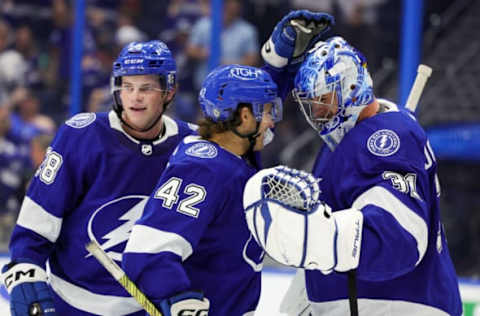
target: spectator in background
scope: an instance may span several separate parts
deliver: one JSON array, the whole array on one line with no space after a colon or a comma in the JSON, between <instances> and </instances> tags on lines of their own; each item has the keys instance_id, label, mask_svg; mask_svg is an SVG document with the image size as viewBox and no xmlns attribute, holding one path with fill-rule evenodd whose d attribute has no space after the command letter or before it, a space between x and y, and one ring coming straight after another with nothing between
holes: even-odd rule
<instances>
[{"instance_id":1,"label":"spectator in background","mask_svg":"<svg viewBox=\"0 0 480 316\"><path fill-rule=\"evenodd\" d=\"M0 248L5 250L7 242L16 219L22 197L25 191L24 189L26 180L25 171L30 169L30 164L28 158L28 144L21 139L15 138L10 132L11 123L9 106L0 106Z\"/></svg>"},{"instance_id":2,"label":"spectator in background","mask_svg":"<svg viewBox=\"0 0 480 316\"><path fill-rule=\"evenodd\" d=\"M168 42L177 63L178 70L177 77L179 88L176 95L175 102L175 107L172 108L175 110L175 116L179 119L192 122L196 121L198 112L197 101L197 94L193 85L194 63L187 53L187 48L188 38L192 28L192 24L188 17L181 17L179 16L173 28L169 33L171 37Z\"/></svg>"},{"instance_id":3,"label":"spectator in background","mask_svg":"<svg viewBox=\"0 0 480 316\"><path fill-rule=\"evenodd\" d=\"M53 118L57 121L63 121L67 114L67 107L69 102L67 101L70 79L70 66L72 33L72 9L69 4L69 1L63 0L52 0L52 11L54 24L54 28L50 35L49 42L49 55L50 55L47 74L47 81L49 85L55 92L55 96L50 98L58 100L54 105L56 107L48 109L49 113L56 116ZM89 66L95 63L88 59L95 58L94 55L96 48L95 39L93 35L92 30L87 22L84 29L83 48L83 58L82 62ZM83 69L84 73L90 70Z\"/></svg>"},{"instance_id":4,"label":"spectator in background","mask_svg":"<svg viewBox=\"0 0 480 316\"><path fill-rule=\"evenodd\" d=\"M224 0L223 23L223 27L221 37L221 64L238 64L256 66L259 61L259 48L257 31L254 26L247 22L241 17L242 5L239 0ZM208 64L210 41L211 18L208 16L202 18L194 24L187 48L187 55L198 62L194 75L194 89L199 90L201 84L207 73Z\"/></svg>"},{"instance_id":5,"label":"spectator in background","mask_svg":"<svg viewBox=\"0 0 480 316\"><path fill-rule=\"evenodd\" d=\"M193 59L188 56L187 51L188 40L193 26L201 17L209 14L209 6L206 1L198 0L172 0L167 9L167 13L162 25L162 30L159 36L170 48L177 63L177 79L179 86L176 96L174 109L176 117L182 120L189 121L196 121L198 112L196 90L193 85L193 77L195 65Z\"/></svg>"},{"instance_id":6,"label":"spectator in background","mask_svg":"<svg viewBox=\"0 0 480 316\"><path fill-rule=\"evenodd\" d=\"M56 126L55 122L49 117L40 113L40 101L30 89L23 87L18 87L12 94L11 103L14 111L11 115L11 128L10 132L14 135L23 139L28 142L35 136L42 133L48 133L52 134L55 132Z\"/></svg>"},{"instance_id":7,"label":"spectator in background","mask_svg":"<svg viewBox=\"0 0 480 316\"><path fill-rule=\"evenodd\" d=\"M379 6L388 1L386 0L296 0L291 0L292 7L296 9L307 9L320 12L326 12L334 15L336 20L336 25L334 29L335 34L339 34L361 51L367 58L371 70L376 69L380 62L379 49L379 45L374 45L377 43L381 30L376 25ZM392 34L388 34L387 37Z\"/></svg>"},{"instance_id":8,"label":"spectator in background","mask_svg":"<svg viewBox=\"0 0 480 316\"><path fill-rule=\"evenodd\" d=\"M14 39L11 35L14 34L8 23L4 20L0 19L0 105L8 101L9 95L17 85L23 85L25 81L25 75L27 70L27 66L25 61L21 54L13 48L9 47L13 43Z\"/></svg>"},{"instance_id":9,"label":"spectator in background","mask_svg":"<svg viewBox=\"0 0 480 316\"><path fill-rule=\"evenodd\" d=\"M32 30L30 26L25 24L18 27L15 32L15 41L14 46L15 50L21 54L24 60L26 66L25 77L25 83L30 87L35 87L41 89L43 84L43 80L41 78L41 71L42 71L39 59L42 58L41 57L37 48L36 39L34 38Z\"/></svg>"},{"instance_id":10,"label":"spectator in background","mask_svg":"<svg viewBox=\"0 0 480 316\"><path fill-rule=\"evenodd\" d=\"M266 42L273 28L278 21L291 10L290 0L243 0L243 15L247 21L248 21L257 27L259 42L262 43Z\"/></svg>"}]
</instances>

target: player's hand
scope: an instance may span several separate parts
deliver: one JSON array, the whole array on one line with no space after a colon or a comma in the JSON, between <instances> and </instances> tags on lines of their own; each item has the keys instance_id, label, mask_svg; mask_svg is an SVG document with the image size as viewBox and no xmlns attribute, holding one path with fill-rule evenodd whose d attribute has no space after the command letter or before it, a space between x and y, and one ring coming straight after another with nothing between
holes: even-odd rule
<instances>
[{"instance_id":1,"label":"player's hand","mask_svg":"<svg viewBox=\"0 0 480 316\"><path fill-rule=\"evenodd\" d=\"M291 12L282 18L282 19L275 27L270 37L260 50L263 58L266 63L276 68L283 68L287 66L291 68L299 65L304 58L305 52L315 44L330 28L335 23L333 17L326 13L319 13L306 10L299 10Z\"/></svg>"},{"instance_id":2,"label":"player's hand","mask_svg":"<svg viewBox=\"0 0 480 316\"><path fill-rule=\"evenodd\" d=\"M161 311L164 316L182 316L187 315L204 316L208 316L209 309L210 303L208 299L200 292L184 292L166 299L162 300L159 305Z\"/></svg>"},{"instance_id":3,"label":"player's hand","mask_svg":"<svg viewBox=\"0 0 480 316\"><path fill-rule=\"evenodd\" d=\"M46 282L47 279L45 270L34 264L23 262L17 263L9 263L2 268L2 280L10 296L10 307L12 316L57 316L50 289Z\"/></svg>"}]
</instances>

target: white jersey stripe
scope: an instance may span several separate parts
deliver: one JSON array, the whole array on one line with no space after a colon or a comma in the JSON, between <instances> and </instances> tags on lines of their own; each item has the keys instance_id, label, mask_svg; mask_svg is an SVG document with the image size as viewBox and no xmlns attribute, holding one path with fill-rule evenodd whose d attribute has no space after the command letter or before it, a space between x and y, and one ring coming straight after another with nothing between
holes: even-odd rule
<instances>
[{"instance_id":1,"label":"white jersey stripe","mask_svg":"<svg viewBox=\"0 0 480 316\"><path fill-rule=\"evenodd\" d=\"M113 316L130 314L142 310L142 308L133 297L127 297L108 295L97 294L68 282L55 275L51 274L49 276L50 284L56 294L62 298L66 302L77 309L98 315Z\"/></svg>"},{"instance_id":2,"label":"white jersey stripe","mask_svg":"<svg viewBox=\"0 0 480 316\"><path fill-rule=\"evenodd\" d=\"M124 252L135 253L147 253L154 254L166 251L174 253L181 257L183 261L190 256L193 252L191 244L181 236L175 233L163 231L144 225L134 225L131 235Z\"/></svg>"},{"instance_id":3,"label":"white jersey stripe","mask_svg":"<svg viewBox=\"0 0 480 316\"><path fill-rule=\"evenodd\" d=\"M423 257L426 251L428 243L428 229L424 220L390 192L386 189L379 186L375 186L361 194L353 203L353 207L361 210L364 207L368 205L374 205L383 209L392 215L406 231L410 233L414 237L417 242L417 247L419 256L416 265L418 264Z\"/></svg>"},{"instance_id":4,"label":"white jersey stripe","mask_svg":"<svg viewBox=\"0 0 480 316\"><path fill-rule=\"evenodd\" d=\"M375 299L358 299L358 309L359 315L380 316L403 316L407 315L424 316L448 316L448 313L444 312L443 310L426 305L418 303L397 300ZM342 316L350 314L349 303L346 299L332 301L319 303L320 302L311 302L312 311L314 315Z\"/></svg>"},{"instance_id":5,"label":"white jersey stripe","mask_svg":"<svg viewBox=\"0 0 480 316\"><path fill-rule=\"evenodd\" d=\"M57 239L60 233L62 224L62 218L57 217L53 215L48 212L41 206L27 196L25 196L19 215L17 222L18 225L31 230L42 236L47 239L51 242L54 243Z\"/></svg>"}]
</instances>

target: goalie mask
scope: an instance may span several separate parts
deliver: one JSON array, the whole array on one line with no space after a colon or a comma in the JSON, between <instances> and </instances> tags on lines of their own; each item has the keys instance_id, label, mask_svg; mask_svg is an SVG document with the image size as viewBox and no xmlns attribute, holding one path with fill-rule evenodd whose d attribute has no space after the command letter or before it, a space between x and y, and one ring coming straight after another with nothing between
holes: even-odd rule
<instances>
[{"instance_id":1,"label":"goalie mask","mask_svg":"<svg viewBox=\"0 0 480 316\"><path fill-rule=\"evenodd\" d=\"M309 124L313 127L333 151L346 134L355 125L361 111L374 100L371 77L366 67L366 61L362 54L352 47L342 37L334 37L324 42L320 42L311 51L296 74L293 94Z\"/></svg>"},{"instance_id":2,"label":"goalie mask","mask_svg":"<svg viewBox=\"0 0 480 316\"><path fill-rule=\"evenodd\" d=\"M118 57L113 64L113 69L111 79L111 92L114 98L113 108L120 119L123 108L119 93L122 85L122 76L145 75L158 75L161 88L167 91L175 89L176 64L168 47L162 42L158 40L144 42L133 42L125 46L121 51ZM164 104L164 111L167 105L168 104Z\"/></svg>"}]
</instances>

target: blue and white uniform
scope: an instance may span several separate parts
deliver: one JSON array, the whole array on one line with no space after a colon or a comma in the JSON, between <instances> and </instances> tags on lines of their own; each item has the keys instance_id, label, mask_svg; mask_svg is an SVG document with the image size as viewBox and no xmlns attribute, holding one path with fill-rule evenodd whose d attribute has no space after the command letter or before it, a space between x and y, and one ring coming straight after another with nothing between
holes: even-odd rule
<instances>
[{"instance_id":1,"label":"blue and white uniform","mask_svg":"<svg viewBox=\"0 0 480 316\"><path fill-rule=\"evenodd\" d=\"M190 136L185 138L171 158L155 190L147 203L144 215L134 226L124 254L123 266L127 274L155 304L180 292L199 290L210 300L209 316L240 315L252 315L258 303L260 292L260 271L262 267L263 251L254 241L245 222L242 200L245 182L257 171L240 157L213 143L196 136Z\"/></svg>"},{"instance_id":2,"label":"blue and white uniform","mask_svg":"<svg viewBox=\"0 0 480 316\"><path fill-rule=\"evenodd\" d=\"M462 310L456 274L450 258L440 217L439 205L440 187L437 175L437 163L424 131L410 113L404 110L399 111L394 104L389 104L390 109L360 122L346 135L333 152L326 145L316 161L313 172L315 176L323 178L321 198L335 211L353 207L360 210L364 216L360 261L356 274L359 311L360 315L462 315ZM347 274L335 272L325 275L318 271L308 270L306 274L306 288L315 315L349 315Z\"/></svg>"},{"instance_id":3,"label":"blue and white uniform","mask_svg":"<svg viewBox=\"0 0 480 316\"><path fill-rule=\"evenodd\" d=\"M194 133L194 126L163 116L165 131L158 139L147 141L136 140L124 132L116 114L112 111L108 113L84 113L74 116L61 127L47 152L46 158L36 173L23 202L18 221L11 238L10 248L12 260L21 262L25 258L44 269L47 259L50 270L50 283L55 295L54 300L58 315L124 315L132 313L143 315L142 309L105 269L84 249L89 240L96 240L112 259L120 263L126 243L135 221L142 215L144 206L165 167L172 152L183 137Z\"/></svg>"}]
</instances>

